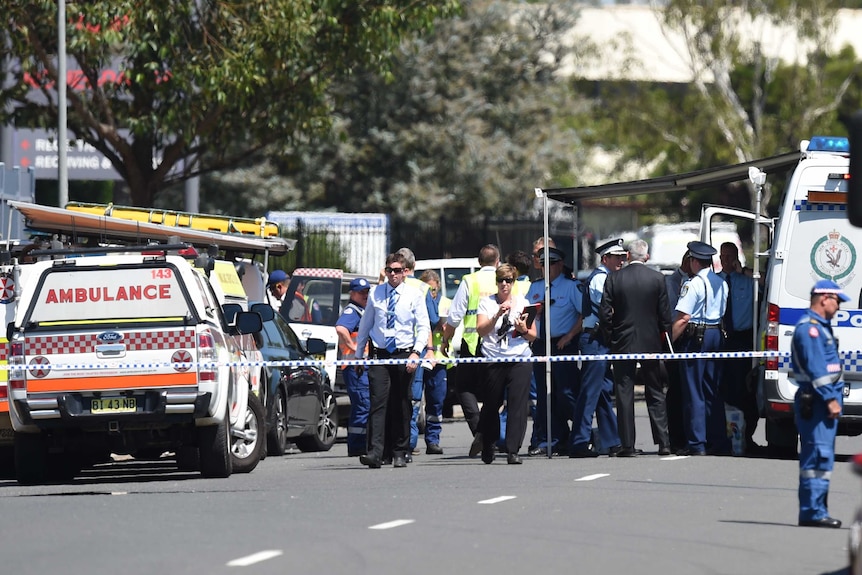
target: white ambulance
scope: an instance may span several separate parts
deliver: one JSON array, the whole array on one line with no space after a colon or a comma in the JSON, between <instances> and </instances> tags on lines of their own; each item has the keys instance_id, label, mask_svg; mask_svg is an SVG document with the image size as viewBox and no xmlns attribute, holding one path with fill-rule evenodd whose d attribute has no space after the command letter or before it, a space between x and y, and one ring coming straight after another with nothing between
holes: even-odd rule
<instances>
[{"instance_id":1,"label":"white ambulance","mask_svg":"<svg viewBox=\"0 0 862 575\"><path fill-rule=\"evenodd\" d=\"M181 256L167 255L167 245L137 253L86 255L69 256L27 265L13 322L8 326L9 352L8 397L15 444L15 460L18 482L28 484L73 476L81 466L108 453L131 453L143 449L159 448L182 453L192 447L199 456L199 470L206 477L228 477L232 471L230 444L231 427L246 411L234 400L249 388L235 364L238 354L233 335L260 331L260 315L243 311L235 315L235 324L229 327L209 279Z\"/></svg>"}]
</instances>

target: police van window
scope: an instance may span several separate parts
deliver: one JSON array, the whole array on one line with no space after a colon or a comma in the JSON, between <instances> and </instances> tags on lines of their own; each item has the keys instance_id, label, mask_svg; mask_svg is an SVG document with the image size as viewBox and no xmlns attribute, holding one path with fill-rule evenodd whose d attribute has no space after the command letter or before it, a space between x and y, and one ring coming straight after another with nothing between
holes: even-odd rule
<instances>
[{"instance_id":1,"label":"police van window","mask_svg":"<svg viewBox=\"0 0 862 575\"><path fill-rule=\"evenodd\" d=\"M841 307L844 308L858 306L858 296L862 281L857 269L862 248L862 238L846 219L836 217L828 212L812 209L802 209L794 213L798 214L798 223L790 237L790 253L785 254L784 265L789 266L786 277L799 280L786 282L787 290L794 296L808 300L811 284L821 279L830 279L840 284L851 297L851 301Z\"/></svg>"}]
</instances>

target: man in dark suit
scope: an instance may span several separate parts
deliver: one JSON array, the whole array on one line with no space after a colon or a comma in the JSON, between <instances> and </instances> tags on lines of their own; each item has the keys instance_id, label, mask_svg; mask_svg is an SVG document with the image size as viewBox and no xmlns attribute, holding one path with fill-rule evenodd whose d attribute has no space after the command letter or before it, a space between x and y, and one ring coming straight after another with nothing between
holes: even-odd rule
<instances>
[{"instance_id":1,"label":"man in dark suit","mask_svg":"<svg viewBox=\"0 0 862 575\"><path fill-rule=\"evenodd\" d=\"M661 273L644 265L649 258L647 242L637 239L629 244L630 264L615 273L609 275L605 283L600 311L600 325L611 353L661 353L671 327L671 317L665 280ZM616 454L620 457L635 457L638 452L635 448L634 390L637 360L613 360L618 427L622 449ZM659 360L640 360L641 371L654 442L659 446L659 455L671 455L664 384L661 377Z\"/></svg>"}]
</instances>

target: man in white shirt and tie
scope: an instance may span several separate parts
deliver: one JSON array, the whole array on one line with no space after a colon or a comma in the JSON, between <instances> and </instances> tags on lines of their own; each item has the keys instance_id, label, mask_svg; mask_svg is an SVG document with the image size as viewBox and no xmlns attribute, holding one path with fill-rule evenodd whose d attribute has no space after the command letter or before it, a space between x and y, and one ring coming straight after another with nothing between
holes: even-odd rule
<instances>
[{"instance_id":1,"label":"man in white shirt and tie","mask_svg":"<svg viewBox=\"0 0 862 575\"><path fill-rule=\"evenodd\" d=\"M379 468L391 458L395 468L406 467L410 436L410 422L412 414L411 385L414 374L426 350L430 328L424 293L416 287L404 283L404 256L394 252L387 257L385 270L387 281L371 290L357 336L357 359L362 359L362 351L370 339L370 358L381 360L410 360L405 363L374 365L369 367L370 410L367 429L368 453L360 457L361 462L371 468Z\"/></svg>"}]
</instances>

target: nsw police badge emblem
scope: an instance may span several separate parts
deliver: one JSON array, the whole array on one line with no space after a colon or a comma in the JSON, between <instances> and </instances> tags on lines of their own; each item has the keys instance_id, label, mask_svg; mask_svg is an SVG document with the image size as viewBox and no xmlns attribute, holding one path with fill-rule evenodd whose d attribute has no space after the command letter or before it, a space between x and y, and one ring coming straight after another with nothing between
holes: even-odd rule
<instances>
[{"instance_id":1,"label":"nsw police badge emblem","mask_svg":"<svg viewBox=\"0 0 862 575\"><path fill-rule=\"evenodd\" d=\"M817 276L837 282L850 274L854 270L856 261L856 251L854 245L834 229L819 240L813 245L810 255L810 261L812 268Z\"/></svg>"}]
</instances>

